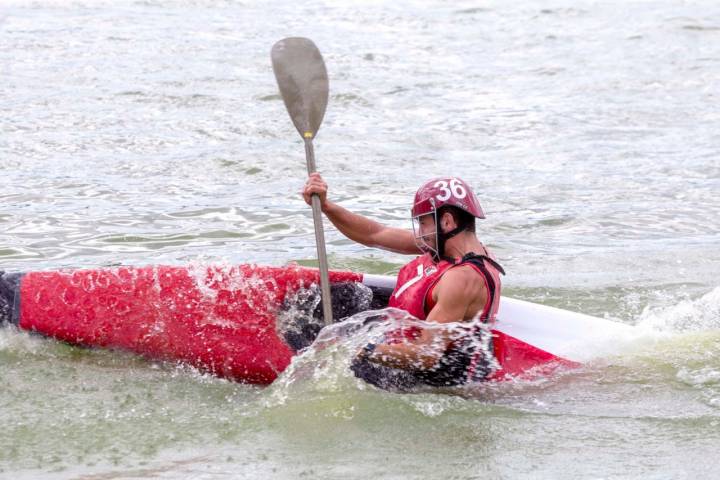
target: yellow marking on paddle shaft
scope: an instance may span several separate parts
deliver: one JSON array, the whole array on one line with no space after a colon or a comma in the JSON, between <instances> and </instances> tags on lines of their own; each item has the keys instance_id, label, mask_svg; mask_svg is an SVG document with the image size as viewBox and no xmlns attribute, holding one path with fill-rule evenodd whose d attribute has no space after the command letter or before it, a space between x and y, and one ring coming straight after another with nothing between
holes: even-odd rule
<instances>
[{"instance_id":1,"label":"yellow marking on paddle shaft","mask_svg":"<svg viewBox=\"0 0 720 480\"><path fill-rule=\"evenodd\" d=\"M303 135L304 138L312 138L313 136L313 132L309 131L306 131Z\"/></svg>"}]
</instances>

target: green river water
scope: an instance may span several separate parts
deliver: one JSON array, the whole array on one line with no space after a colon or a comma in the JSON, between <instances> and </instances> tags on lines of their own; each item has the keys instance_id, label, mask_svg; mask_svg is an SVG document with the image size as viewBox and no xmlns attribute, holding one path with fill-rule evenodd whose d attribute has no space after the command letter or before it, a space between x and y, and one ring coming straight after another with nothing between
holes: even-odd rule
<instances>
[{"instance_id":1,"label":"green river water","mask_svg":"<svg viewBox=\"0 0 720 480\"><path fill-rule=\"evenodd\" d=\"M332 198L348 208L391 225L410 227L408 210L415 188L432 175L460 175L476 189L487 215L478 232L505 266L504 294L638 326L638 335L580 368L543 379L482 386L456 395L429 393L402 395L379 391L356 380L347 368L352 349L344 343L304 354L271 387L257 387L217 379L181 365L153 362L122 352L81 349L5 327L0 330L0 478L92 479L347 478L410 479L714 479L720 474L715 457L720 447L720 82L720 7L714 1L376 2L131 1L6 0L0 3L0 271L152 264L315 264L311 214L299 195L305 174L303 148L278 95L268 56L273 42L287 36L310 36L324 53L330 77L330 104L316 144L318 167L330 184ZM408 258L351 243L326 226L331 268L393 274Z\"/></svg>"}]
</instances>

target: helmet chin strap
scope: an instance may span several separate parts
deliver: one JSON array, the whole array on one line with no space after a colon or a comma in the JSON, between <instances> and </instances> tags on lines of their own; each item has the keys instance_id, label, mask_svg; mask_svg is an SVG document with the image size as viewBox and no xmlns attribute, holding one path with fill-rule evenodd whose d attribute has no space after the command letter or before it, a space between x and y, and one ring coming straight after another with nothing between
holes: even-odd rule
<instances>
[{"instance_id":1,"label":"helmet chin strap","mask_svg":"<svg viewBox=\"0 0 720 480\"><path fill-rule=\"evenodd\" d=\"M465 222L460 221L456 227L448 232L442 232L442 227L440 224L440 218L438 218L438 213L436 209L434 212L435 222L435 230L437 250L433 252L433 259L436 263L442 260L450 262L454 262L454 259L446 255L445 254L445 247L447 240L448 240L462 232L466 227Z\"/></svg>"},{"instance_id":2,"label":"helmet chin strap","mask_svg":"<svg viewBox=\"0 0 720 480\"><path fill-rule=\"evenodd\" d=\"M436 254L436 261L445 260L451 262L455 260L450 257L445 255L445 245L448 240L453 237L457 235L463 231L465 227L464 225L458 225L457 227L446 233L442 232L436 228L436 243L438 248Z\"/></svg>"}]
</instances>

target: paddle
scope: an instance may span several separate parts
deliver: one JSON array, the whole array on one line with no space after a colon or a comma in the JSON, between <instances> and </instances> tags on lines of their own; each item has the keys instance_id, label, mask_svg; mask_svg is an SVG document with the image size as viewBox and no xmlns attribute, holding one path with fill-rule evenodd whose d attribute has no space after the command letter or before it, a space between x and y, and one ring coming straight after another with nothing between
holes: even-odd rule
<instances>
[{"instance_id":1,"label":"paddle","mask_svg":"<svg viewBox=\"0 0 720 480\"><path fill-rule=\"evenodd\" d=\"M316 172L313 142L324 116L328 100L328 80L326 68L322 56L313 42L307 38L293 37L278 41L272 48L271 55L273 69L284 103L294 125L304 140L308 175ZM321 295L325 324L332 324L332 312L327 259L319 195L314 194L311 199L318 258L320 269Z\"/></svg>"}]
</instances>

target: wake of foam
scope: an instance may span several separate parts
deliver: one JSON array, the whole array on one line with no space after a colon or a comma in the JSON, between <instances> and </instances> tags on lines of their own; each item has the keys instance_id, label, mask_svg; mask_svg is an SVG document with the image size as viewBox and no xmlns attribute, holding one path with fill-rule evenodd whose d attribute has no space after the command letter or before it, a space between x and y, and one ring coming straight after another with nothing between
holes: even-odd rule
<instances>
[{"instance_id":1,"label":"wake of foam","mask_svg":"<svg viewBox=\"0 0 720 480\"><path fill-rule=\"evenodd\" d=\"M647 306L638 319L637 326L643 330L654 332L681 333L711 331L720 330L720 286L696 300L685 300L672 307L657 310Z\"/></svg>"}]
</instances>

